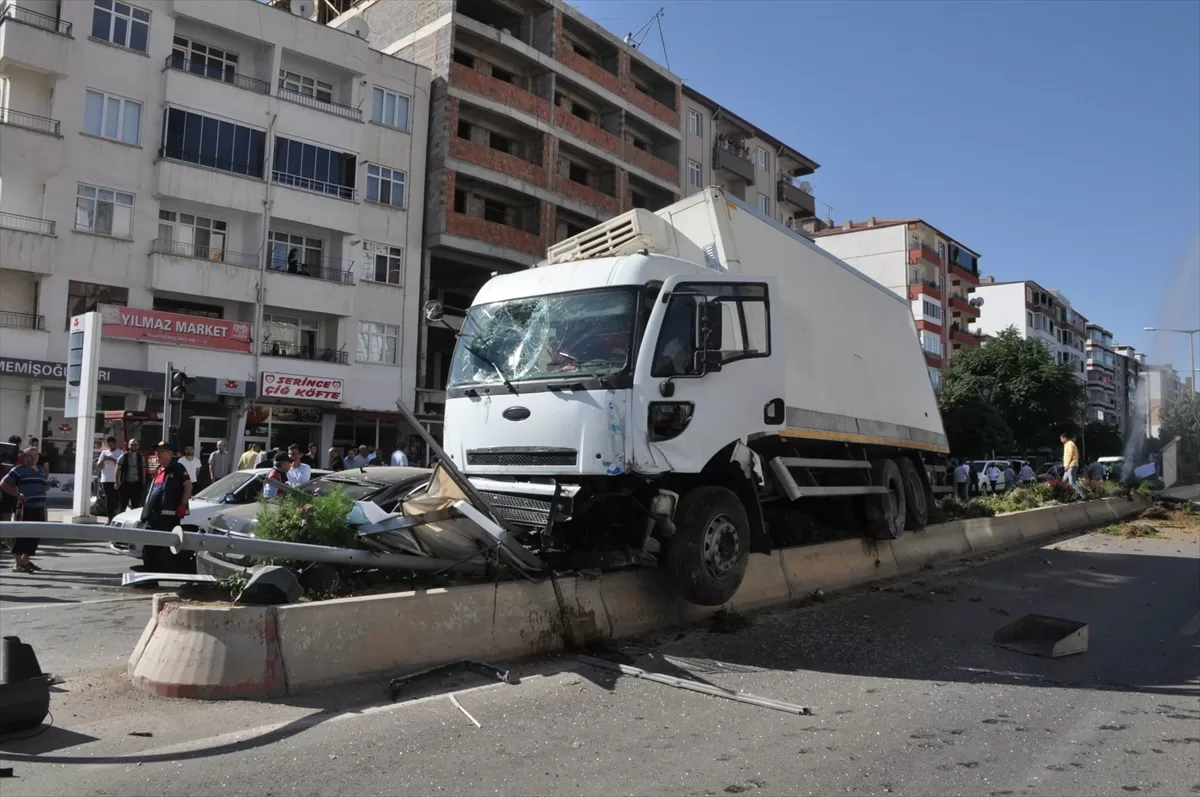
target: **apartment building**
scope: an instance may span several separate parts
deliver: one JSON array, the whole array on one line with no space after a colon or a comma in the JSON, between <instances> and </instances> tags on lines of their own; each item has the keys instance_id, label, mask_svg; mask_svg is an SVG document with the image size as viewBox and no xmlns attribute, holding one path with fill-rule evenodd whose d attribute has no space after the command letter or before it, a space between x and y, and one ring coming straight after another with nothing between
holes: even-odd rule
<instances>
[{"instance_id":1,"label":"apartment building","mask_svg":"<svg viewBox=\"0 0 1200 797\"><path fill-rule=\"evenodd\" d=\"M704 187L717 185L760 213L810 237L821 226L815 215L815 200L810 183L801 179L816 172L819 164L685 84L682 88L683 116L683 191L685 196L699 192Z\"/></svg>"},{"instance_id":2,"label":"apartment building","mask_svg":"<svg viewBox=\"0 0 1200 797\"><path fill-rule=\"evenodd\" d=\"M160 410L167 361L194 377L195 400L185 403L179 437L207 450L217 438L274 445L310 441L322 446L368 443L386 448L412 439L394 410L397 397L412 402L416 385L422 210L430 70L370 48L363 38L251 0L159 0L155 2L8 0L0 17L0 281L0 434L39 434L60 450L74 444L74 421L63 417L67 319L97 309L104 317L99 410ZM72 462L61 461L51 468L73 473Z\"/></svg>"},{"instance_id":3,"label":"apartment building","mask_svg":"<svg viewBox=\"0 0 1200 797\"><path fill-rule=\"evenodd\" d=\"M1117 361L1112 333L1098 324L1088 322L1086 326L1086 337L1087 419L1121 427L1125 414L1124 402L1117 401Z\"/></svg>"},{"instance_id":4,"label":"apartment building","mask_svg":"<svg viewBox=\"0 0 1200 797\"><path fill-rule=\"evenodd\" d=\"M432 73L422 293L451 307L466 307L491 274L525 268L542 259L547 246L634 207L657 209L680 197L680 79L559 0L362 0L328 23L336 28L365 24L370 45L427 67ZM455 340L453 332L441 326L422 327L419 413L434 420L440 415Z\"/></svg>"},{"instance_id":5,"label":"apartment building","mask_svg":"<svg viewBox=\"0 0 1200 797\"><path fill-rule=\"evenodd\" d=\"M1146 431L1146 396L1141 389L1141 378L1145 355L1137 353L1133 346L1115 344L1113 348L1115 363L1115 374L1114 378L1117 422L1123 437L1128 437L1130 433L1144 435Z\"/></svg>"},{"instance_id":6,"label":"apartment building","mask_svg":"<svg viewBox=\"0 0 1200 797\"><path fill-rule=\"evenodd\" d=\"M816 243L882 285L910 301L919 337L925 351L928 370L935 388L940 389L945 371L954 352L981 345L980 331L970 326L980 318L981 304L973 295L979 284L979 254L921 219L901 219L883 220L871 217L860 223L846 221L842 225L812 233Z\"/></svg>"},{"instance_id":7,"label":"apartment building","mask_svg":"<svg viewBox=\"0 0 1200 797\"><path fill-rule=\"evenodd\" d=\"M1057 363L1068 365L1082 382L1088 379L1085 362L1088 321L1071 303L1068 297L1060 291L1048 289L1033 281L997 281L990 277L984 277L976 292L983 302L978 323L979 330L986 335L994 336L1012 326L1024 338L1041 342Z\"/></svg>"},{"instance_id":8,"label":"apartment building","mask_svg":"<svg viewBox=\"0 0 1200 797\"><path fill-rule=\"evenodd\" d=\"M1187 396L1192 384L1189 379L1186 383L1174 368L1168 365L1146 364L1143 370L1143 382L1147 390L1147 402L1149 414L1149 436L1158 438L1161 431L1163 410Z\"/></svg>"}]
</instances>

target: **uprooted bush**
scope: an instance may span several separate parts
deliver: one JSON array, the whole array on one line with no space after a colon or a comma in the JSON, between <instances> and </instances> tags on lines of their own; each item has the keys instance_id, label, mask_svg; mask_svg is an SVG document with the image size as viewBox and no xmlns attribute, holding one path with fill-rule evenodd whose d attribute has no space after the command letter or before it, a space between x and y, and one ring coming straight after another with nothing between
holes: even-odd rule
<instances>
[{"instance_id":1,"label":"uprooted bush","mask_svg":"<svg viewBox=\"0 0 1200 797\"><path fill-rule=\"evenodd\" d=\"M261 502L257 518L256 535L259 539L346 548L358 548L356 533L347 520L354 507L353 501L340 490L335 490L325 495L311 496L284 492L278 499Z\"/></svg>"},{"instance_id":2,"label":"uprooted bush","mask_svg":"<svg viewBox=\"0 0 1200 797\"><path fill-rule=\"evenodd\" d=\"M938 501L935 507L936 511L931 519L935 522L941 522L954 520L990 517L996 514L995 510L980 498L973 499L965 503L956 497L948 496Z\"/></svg>"}]
</instances>

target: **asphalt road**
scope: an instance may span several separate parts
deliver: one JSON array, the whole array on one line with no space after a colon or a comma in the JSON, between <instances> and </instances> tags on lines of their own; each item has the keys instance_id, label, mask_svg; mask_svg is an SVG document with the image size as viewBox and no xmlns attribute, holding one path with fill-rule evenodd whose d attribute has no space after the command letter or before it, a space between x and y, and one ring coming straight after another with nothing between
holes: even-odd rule
<instances>
[{"instance_id":1,"label":"asphalt road","mask_svg":"<svg viewBox=\"0 0 1200 797\"><path fill-rule=\"evenodd\" d=\"M637 640L600 655L812 707L814 716L796 716L608 674L582 665L572 656L519 664L520 686L490 685L476 676L450 676L392 705L380 684L271 703L169 701L135 693L117 669L86 665L88 641L68 639L73 620L54 621L52 612L87 612L88 621L129 608L145 617L146 603L76 604L59 609L30 605L29 636L56 627L54 642L37 641L44 661L62 657L69 680L53 698L54 727L32 739L0 741L0 755L17 776L3 784L3 795L95 795L641 794L1182 795L1200 793L1200 540L1192 536L1130 540L1092 535L940 571L809 607L759 616L734 634L701 630ZM1089 622L1089 652L1057 661L1031 657L991 645L993 630L1029 611ZM0 587L6 635L12 617L7 572ZM451 692L482 727L477 727L446 696ZM115 640L130 630L121 626L106 632ZM101 586L71 586L82 596Z\"/></svg>"}]
</instances>

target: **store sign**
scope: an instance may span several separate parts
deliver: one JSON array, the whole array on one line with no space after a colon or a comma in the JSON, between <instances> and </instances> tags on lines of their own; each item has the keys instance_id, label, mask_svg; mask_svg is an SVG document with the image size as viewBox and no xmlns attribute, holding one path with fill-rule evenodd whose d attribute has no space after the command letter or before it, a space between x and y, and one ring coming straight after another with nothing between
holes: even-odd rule
<instances>
[{"instance_id":1,"label":"store sign","mask_svg":"<svg viewBox=\"0 0 1200 797\"><path fill-rule=\"evenodd\" d=\"M251 324L150 310L99 304L98 310L103 318L103 338L132 340L148 343L194 347L213 350L249 353L251 349Z\"/></svg>"},{"instance_id":2,"label":"store sign","mask_svg":"<svg viewBox=\"0 0 1200 797\"><path fill-rule=\"evenodd\" d=\"M68 369L67 363L58 363L20 358L0 357L0 376L12 376L61 381L67 379ZM163 385L163 373L155 373L102 367L97 370L99 384L136 388L161 390Z\"/></svg>"},{"instance_id":3,"label":"store sign","mask_svg":"<svg viewBox=\"0 0 1200 797\"><path fill-rule=\"evenodd\" d=\"M221 396L227 396L244 397L246 393L247 382L240 380L231 380L219 378L215 380L215 394Z\"/></svg>"},{"instance_id":4,"label":"store sign","mask_svg":"<svg viewBox=\"0 0 1200 797\"><path fill-rule=\"evenodd\" d=\"M262 388L261 395L265 398L300 399L337 403L342 401L344 381L340 379L321 378L274 372L262 372L261 377Z\"/></svg>"}]
</instances>

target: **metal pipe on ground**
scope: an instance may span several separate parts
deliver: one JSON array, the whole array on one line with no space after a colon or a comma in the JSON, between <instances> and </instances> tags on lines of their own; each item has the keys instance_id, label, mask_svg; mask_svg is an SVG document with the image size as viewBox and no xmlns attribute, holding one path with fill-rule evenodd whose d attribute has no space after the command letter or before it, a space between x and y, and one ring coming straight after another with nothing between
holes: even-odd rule
<instances>
[{"instance_id":1,"label":"metal pipe on ground","mask_svg":"<svg viewBox=\"0 0 1200 797\"><path fill-rule=\"evenodd\" d=\"M153 530L65 523L9 522L0 524L0 538L25 537L96 542L113 542L198 551L202 550L219 553L231 553L280 559L431 572L451 569L460 563L439 559L400 554L386 554L369 551L241 537L187 532L178 527L169 532Z\"/></svg>"}]
</instances>

